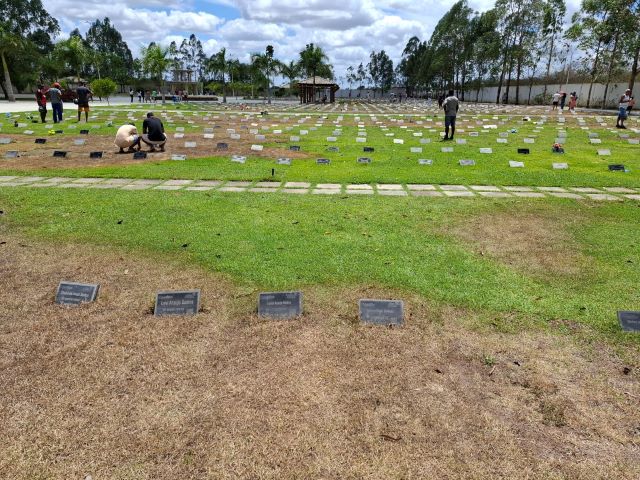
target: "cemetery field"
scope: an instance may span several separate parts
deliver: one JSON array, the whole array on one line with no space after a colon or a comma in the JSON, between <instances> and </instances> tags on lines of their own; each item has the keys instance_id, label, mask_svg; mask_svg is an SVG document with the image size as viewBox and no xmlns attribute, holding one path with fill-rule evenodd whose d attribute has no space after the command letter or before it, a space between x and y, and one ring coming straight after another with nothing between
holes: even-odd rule
<instances>
[{"instance_id":1,"label":"cemetery field","mask_svg":"<svg viewBox=\"0 0 640 480\"><path fill-rule=\"evenodd\" d=\"M442 116L431 106L417 103L403 106L378 104L344 107L345 111L301 111L297 108L261 115L257 106L251 111L205 110L208 106L164 106L96 108L89 124L66 121L56 126L33 123L23 114L12 115L0 129L0 138L9 143L0 144L0 175L44 175L48 176L261 181L303 181L317 183L417 183L499 185L530 185L595 187L640 186L640 167L638 117L630 118L628 130L614 129L615 117L590 114L556 114L539 107L523 108L465 105L459 119L455 142L441 142ZM113 143L116 127L132 121L140 128L146 110L153 110L163 118L169 138L166 153L150 153L146 159L134 159L132 154L117 155ZM552 153L552 145L561 142L565 154ZM609 165L622 165L622 171L609 171ZM102 158L90 159L89 154L102 151ZM65 157L54 157L54 151L65 151ZM36 138L47 139L45 144L35 144ZM526 148L529 153L517 153Z\"/></svg>"},{"instance_id":2,"label":"cemetery field","mask_svg":"<svg viewBox=\"0 0 640 480\"><path fill-rule=\"evenodd\" d=\"M98 108L88 126L65 122L59 135L38 124L0 129L0 187L0 423L0 476L19 479L75 478L162 479L186 478L585 479L639 479L640 415L640 336L621 331L617 310L640 310L640 162L637 121L626 131L613 129L615 118L565 114L566 122L540 108L469 106L459 121L459 137L467 143L438 142L442 118L427 104L361 104L259 114L261 109L209 111L207 106L167 106L164 119L170 137L166 153L138 160L113 153L114 127L133 118L139 127L145 108ZM291 320L273 320L256 315L258 294L270 291L302 291L303 315ZM193 316L154 317L154 297L159 290L201 290L200 310ZM364 325L358 315L359 299L392 299L404 301L404 324L395 327ZM53 302L59 281L100 283L97 300L73 308ZM564 138L565 154L550 153L556 137ZM608 164L624 164L624 171L609 171ZM91 151L104 151L102 159L88 159ZM54 149L67 151L66 157L53 157ZM509 167L509 161L524 161L524 167Z\"/></svg>"}]
</instances>

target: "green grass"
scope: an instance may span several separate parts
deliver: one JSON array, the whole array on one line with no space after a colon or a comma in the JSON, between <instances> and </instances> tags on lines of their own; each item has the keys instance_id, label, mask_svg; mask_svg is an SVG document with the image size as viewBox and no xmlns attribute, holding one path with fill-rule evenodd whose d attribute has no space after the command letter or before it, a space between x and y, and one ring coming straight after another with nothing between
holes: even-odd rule
<instances>
[{"instance_id":1,"label":"green grass","mask_svg":"<svg viewBox=\"0 0 640 480\"><path fill-rule=\"evenodd\" d=\"M332 134L338 114L327 114L323 125L302 138L300 142L289 142L289 136L314 126L319 117L315 116L300 127L296 122L300 117L284 113L290 119L285 122L283 118L253 116L249 122L240 123L241 114L236 115L237 131L246 145L254 137L246 130L240 130L240 124L252 129L264 125L284 130L279 136L268 133L265 149L278 148L279 153L271 159L250 156L246 164L231 163L228 155L221 156L215 150L215 142L225 141L233 145L236 141L229 140L224 129L215 129L215 140L198 140L212 146L210 156L181 162L152 160L134 165L78 168L53 168L30 170L28 174L112 177L253 180L277 180L349 183L429 183L566 186L640 186L640 147L618 137L620 131L611 131L597 125L593 117L585 117L591 132L597 132L602 140L602 145L590 145L587 132L577 125L576 117L567 116L565 155L551 154L551 146L555 141L559 125L551 115L540 133L533 130L538 126L531 122L521 122L518 116L462 115L459 119L459 137L467 140L467 145L445 144L454 147L454 153L442 153L439 138L440 126L430 125L443 119L429 115L409 116L377 114L376 120L389 126L389 130L383 132L369 115L360 114L361 121L367 124L367 144L357 143L356 115L344 115L341 135L336 143L330 143L325 139ZM172 152L185 141L170 137L178 124L185 127L185 133L201 133L203 127L212 125L188 112L182 120L172 113L174 123L165 125L170 136L168 148ZM105 126L108 108L99 111L98 127L89 135L113 135L117 126L125 122L127 107L114 108L113 127ZM275 165L275 157L285 155L288 145L298 143L308 158L294 160L291 166ZM507 122L495 130L486 130L474 123L479 119ZM515 127L519 132L509 134L508 144L497 144L498 132L507 132ZM630 172L609 172L607 166L612 163L624 163ZM0 175L27 174L24 170L3 168L0 162ZM525 161L525 169L509 168L508 160ZM552 162L567 162L570 170L553 170ZM474 159L477 166L463 167L458 165L459 159ZM358 164L356 159L361 156L370 156L374 162L368 165ZM315 160L320 157L330 158L331 165L316 165ZM30 128L40 135L45 133L44 125L34 124ZM517 155L518 147L530 147L531 155ZM601 148L611 149L612 156L598 156L597 151ZM419 158L433 159L433 166L418 165ZM420 145L420 138L412 135L419 132L432 143ZM480 147L492 147L494 154L488 155L479 153ZM76 136L83 123L74 132L66 126L64 135ZM229 118L231 114L211 112L211 117ZM480 132L478 137L469 137L470 125ZM525 144L523 138L535 135L535 144ZM423 153L410 153L410 147L423 147ZM14 127L5 125L0 134L11 133ZM364 145L376 148L374 153L363 153ZM329 146L339 146L340 152L327 152ZM144 107L136 114L139 124L141 115L148 107ZM393 144L393 139L403 139L404 145ZM403 128L391 119L404 120ZM627 130L633 139L639 136ZM172 106L167 106L167 111L176 111ZM395 137L386 137L385 133L393 133ZM607 117L608 123L613 124L612 117ZM284 129L288 126L293 126L290 132Z\"/></svg>"},{"instance_id":2,"label":"green grass","mask_svg":"<svg viewBox=\"0 0 640 480\"><path fill-rule=\"evenodd\" d=\"M620 334L615 314L618 309L640 309L637 286L640 282L639 207L631 203L598 205L557 199L538 202L519 200L491 201L407 198L339 197L144 191L140 192L43 189L0 189L0 203L6 213L0 219L12 229L42 239L107 245L202 266L211 271L228 275L241 285L263 289L304 289L308 285L348 286L356 284L378 285L418 294L438 304L458 306L482 313L485 323L495 323L510 331L525 326L545 327L566 321L582 324L599 335L640 345L638 337ZM558 229L566 229L586 262L579 274L569 275L550 272L544 275L530 274L494 259L473 253L463 242L445 232L485 212L513 215L545 213L552 208Z\"/></svg>"}]
</instances>

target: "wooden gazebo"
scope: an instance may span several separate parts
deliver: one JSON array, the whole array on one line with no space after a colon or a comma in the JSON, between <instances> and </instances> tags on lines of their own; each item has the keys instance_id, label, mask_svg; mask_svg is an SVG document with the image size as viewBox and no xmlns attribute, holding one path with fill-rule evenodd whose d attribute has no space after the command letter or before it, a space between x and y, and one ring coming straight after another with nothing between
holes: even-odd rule
<instances>
[{"instance_id":1,"label":"wooden gazebo","mask_svg":"<svg viewBox=\"0 0 640 480\"><path fill-rule=\"evenodd\" d=\"M335 93L340 87L333 81L325 78L315 76L315 83L313 77L299 82L300 103L316 103L318 94L316 93L321 92L320 102L325 96L330 103L335 102Z\"/></svg>"}]
</instances>

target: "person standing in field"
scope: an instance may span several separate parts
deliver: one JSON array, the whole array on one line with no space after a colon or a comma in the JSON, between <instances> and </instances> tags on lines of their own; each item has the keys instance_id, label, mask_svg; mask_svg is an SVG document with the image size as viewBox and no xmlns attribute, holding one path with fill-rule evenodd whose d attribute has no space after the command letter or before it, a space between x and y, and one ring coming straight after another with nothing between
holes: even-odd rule
<instances>
[{"instance_id":1,"label":"person standing in field","mask_svg":"<svg viewBox=\"0 0 640 480\"><path fill-rule=\"evenodd\" d=\"M628 115L627 110L630 104L632 96L632 93L630 89L627 89L624 94L620 97L619 106L619 111L617 119L616 128L626 129L627 127L623 124Z\"/></svg>"},{"instance_id":2,"label":"person standing in field","mask_svg":"<svg viewBox=\"0 0 640 480\"><path fill-rule=\"evenodd\" d=\"M130 103L133 103L134 101L134 91L131 87L129 91L130 99Z\"/></svg>"},{"instance_id":3,"label":"person standing in field","mask_svg":"<svg viewBox=\"0 0 640 480\"><path fill-rule=\"evenodd\" d=\"M560 109L563 110L564 110L565 105L567 96L567 93L565 92L561 92L560 95Z\"/></svg>"},{"instance_id":4,"label":"person standing in field","mask_svg":"<svg viewBox=\"0 0 640 480\"><path fill-rule=\"evenodd\" d=\"M93 94L91 90L86 86L86 82L81 82L79 87L76 90L77 95L78 115L78 121L79 123L81 118L81 114L84 110L85 116L85 122L88 123L89 105L89 99Z\"/></svg>"},{"instance_id":5,"label":"person standing in field","mask_svg":"<svg viewBox=\"0 0 640 480\"><path fill-rule=\"evenodd\" d=\"M52 107L53 117L54 123L58 123L62 121L63 112L63 108L61 87L59 83L55 82L52 87L48 91Z\"/></svg>"},{"instance_id":6,"label":"person standing in field","mask_svg":"<svg viewBox=\"0 0 640 480\"><path fill-rule=\"evenodd\" d=\"M47 102L46 95L47 91L43 85L39 85L35 95L38 107L38 109L42 123L46 123L47 107Z\"/></svg>"},{"instance_id":7,"label":"person standing in field","mask_svg":"<svg viewBox=\"0 0 640 480\"><path fill-rule=\"evenodd\" d=\"M573 113L575 113L575 109L577 104L577 97L576 92L572 92L570 96L568 107L569 111Z\"/></svg>"},{"instance_id":8,"label":"person standing in field","mask_svg":"<svg viewBox=\"0 0 640 480\"><path fill-rule=\"evenodd\" d=\"M454 94L454 90L449 90L448 95L444 100L442 106L444 110L445 114L445 135L443 141L449 140L453 140L455 132L456 117L459 109L459 100ZM449 137L449 131L451 128L451 134Z\"/></svg>"}]
</instances>

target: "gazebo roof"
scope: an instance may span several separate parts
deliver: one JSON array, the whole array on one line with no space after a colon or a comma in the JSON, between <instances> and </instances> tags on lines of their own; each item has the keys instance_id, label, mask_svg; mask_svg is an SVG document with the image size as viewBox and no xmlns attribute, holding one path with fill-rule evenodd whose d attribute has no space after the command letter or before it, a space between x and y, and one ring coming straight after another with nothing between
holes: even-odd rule
<instances>
[{"instance_id":1,"label":"gazebo roof","mask_svg":"<svg viewBox=\"0 0 640 480\"><path fill-rule=\"evenodd\" d=\"M315 78L315 82L313 77L307 78L309 79L302 80L297 83L300 85L312 85L315 83L316 87L317 86L329 86L338 85L332 80L331 80L321 77L316 76Z\"/></svg>"}]
</instances>

